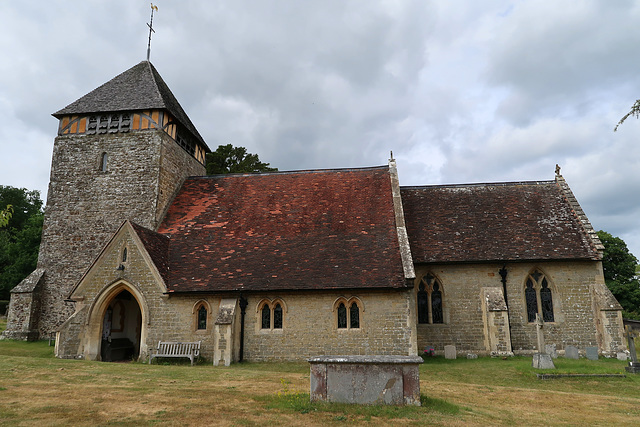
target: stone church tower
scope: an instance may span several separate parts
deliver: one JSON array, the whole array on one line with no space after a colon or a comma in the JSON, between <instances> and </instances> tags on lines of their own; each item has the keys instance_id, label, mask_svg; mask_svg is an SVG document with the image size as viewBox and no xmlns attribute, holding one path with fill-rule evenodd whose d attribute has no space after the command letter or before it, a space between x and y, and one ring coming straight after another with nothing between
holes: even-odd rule
<instances>
[{"instance_id":1,"label":"stone church tower","mask_svg":"<svg viewBox=\"0 0 640 427\"><path fill-rule=\"evenodd\" d=\"M147 61L143 61L54 114L59 121L58 135L55 140L43 231L37 269L12 290L5 338L31 340L50 336L73 312L73 305L65 300L108 240L125 219L153 230L157 229L174 195L188 176L205 175L205 154L210 150L153 65Z\"/></svg>"}]
</instances>

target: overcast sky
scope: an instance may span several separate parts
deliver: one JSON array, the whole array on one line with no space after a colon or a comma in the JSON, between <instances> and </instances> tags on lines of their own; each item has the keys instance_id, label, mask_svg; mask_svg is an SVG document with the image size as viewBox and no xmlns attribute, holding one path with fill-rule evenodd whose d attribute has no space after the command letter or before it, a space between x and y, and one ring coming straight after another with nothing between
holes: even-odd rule
<instances>
[{"instance_id":1,"label":"overcast sky","mask_svg":"<svg viewBox=\"0 0 640 427\"><path fill-rule=\"evenodd\" d=\"M640 2L619 0L475 1L272 0L195 1L157 0L151 60L211 148L228 143L243 146L281 170L374 166L386 164L391 150L397 160L401 185L543 180L553 180L556 162L596 229L603 229L625 240L635 255L640 257L640 122L632 117L614 134L613 127L640 95ZM0 118L0 184L39 190L45 198L57 121L50 115L146 58L150 3L138 0L64 1L0 0Z\"/></svg>"}]
</instances>

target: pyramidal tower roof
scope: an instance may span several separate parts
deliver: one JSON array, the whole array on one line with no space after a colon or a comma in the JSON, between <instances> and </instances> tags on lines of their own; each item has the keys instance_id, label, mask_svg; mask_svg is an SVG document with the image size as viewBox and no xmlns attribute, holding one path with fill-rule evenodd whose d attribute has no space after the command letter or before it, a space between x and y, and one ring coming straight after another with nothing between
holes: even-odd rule
<instances>
[{"instance_id":1,"label":"pyramidal tower roof","mask_svg":"<svg viewBox=\"0 0 640 427\"><path fill-rule=\"evenodd\" d=\"M52 115L58 119L70 115L156 109L166 109L206 147L205 142L173 94L156 69L149 61L143 61L85 95Z\"/></svg>"}]
</instances>

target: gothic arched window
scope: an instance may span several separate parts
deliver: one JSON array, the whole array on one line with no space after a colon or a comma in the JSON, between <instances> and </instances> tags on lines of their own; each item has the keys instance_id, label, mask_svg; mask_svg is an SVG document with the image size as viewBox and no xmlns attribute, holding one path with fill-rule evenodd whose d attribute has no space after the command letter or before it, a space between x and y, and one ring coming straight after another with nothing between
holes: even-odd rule
<instances>
[{"instance_id":1,"label":"gothic arched window","mask_svg":"<svg viewBox=\"0 0 640 427\"><path fill-rule=\"evenodd\" d=\"M352 297L348 299L341 297L334 304L334 310L336 313L336 325L338 329L359 329L361 326L361 313L364 309L361 301L356 297Z\"/></svg>"},{"instance_id":2,"label":"gothic arched window","mask_svg":"<svg viewBox=\"0 0 640 427\"><path fill-rule=\"evenodd\" d=\"M286 306L283 301L279 298L273 301L267 298L265 298L258 303L257 310L259 316L258 320L258 324L262 330L282 330L284 325L284 315L286 310Z\"/></svg>"},{"instance_id":3,"label":"gothic arched window","mask_svg":"<svg viewBox=\"0 0 640 427\"><path fill-rule=\"evenodd\" d=\"M541 318L546 322L555 322L552 292L547 279L543 273L538 270L536 270L528 276L525 285L525 300L527 312L527 319L529 323L534 322L536 318L536 314L540 314Z\"/></svg>"},{"instance_id":4,"label":"gothic arched window","mask_svg":"<svg viewBox=\"0 0 640 427\"><path fill-rule=\"evenodd\" d=\"M196 302L193 306L193 324L196 331L207 331L209 324L208 318L210 311L210 306L206 300L203 299Z\"/></svg>"},{"instance_id":5,"label":"gothic arched window","mask_svg":"<svg viewBox=\"0 0 640 427\"><path fill-rule=\"evenodd\" d=\"M200 330L206 330L207 328L207 310L203 303L199 308L197 312L197 329Z\"/></svg>"},{"instance_id":6,"label":"gothic arched window","mask_svg":"<svg viewBox=\"0 0 640 427\"><path fill-rule=\"evenodd\" d=\"M274 323L273 328L276 329L282 329L283 325L283 315L282 306L278 303L277 302L273 310Z\"/></svg>"},{"instance_id":7,"label":"gothic arched window","mask_svg":"<svg viewBox=\"0 0 640 427\"><path fill-rule=\"evenodd\" d=\"M359 314L359 308L356 302L353 302L350 307L350 317L349 315L350 321L350 328L358 328L360 327Z\"/></svg>"},{"instance_id":8,"label":"gothic arched window","mask_svg":"<svg viewBox=\"0 0 640 427\"><path fill-rule=\"evenodd\" d=\"M337 314L338 328L347 328L347 312L346 307L344 303L340 303L337 310Z\"/></svg>"},{"instance_id":9,"label":"gothic arched window","mask_svg":"<svg viewBox=\"0 0 640 427\"><path fill-rule=\"evenodd\" d=\"M429 273L422 277L418 287L417 298L418 324L440 324L444 323L443 295L441 282L433 274Z\"/></svg>"},{"instance_id":10,"label":"gothic arched window","mask_svg":"<svg viewBox=\"0 0 640 427\"><path fill-rule=\"evenodd\" d=\"M264 304L264 305L261 312L262 314L261 318L262 320L261 325L262 329L270 329L271 327L271 310L268 304Z\"/></svg>"}]
</instances>

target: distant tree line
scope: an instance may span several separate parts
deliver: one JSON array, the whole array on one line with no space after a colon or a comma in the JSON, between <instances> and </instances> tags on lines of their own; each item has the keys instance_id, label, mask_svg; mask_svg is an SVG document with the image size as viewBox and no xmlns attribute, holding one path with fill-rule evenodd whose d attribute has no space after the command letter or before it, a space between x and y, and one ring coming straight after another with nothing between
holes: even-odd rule
<instances>
[{"instance_id":1,"label":"distant tree line","mask_svg":"<svg viewBox=\"0 0 640 427\"><path fill-rule=\"evenodd\" d=\"M0 186L0 207L6 207L11 206L8 217L0 229L0 300L8 300L11 289L15 286L36 268L39 247L41 236L43 220L43 204L38 190L28 190L24 188L16 188L9 186Z\"/></svg>"},{"instance_id":2,"label":"distant tree line","mask_svg":"<svg viewBox=\"0 0 640 427\"><path fill-rule=\"evenodd\" d=\"M636 272L638 264L638 260L629 250L626 244L621 238L612 236L611 234L601 230L597 232L599 238L605 247L603 257L603 267L605 280L606 284L623 308L623 317L626 318L640 320L640 281Z\"/></svg>"}]
</instances>

